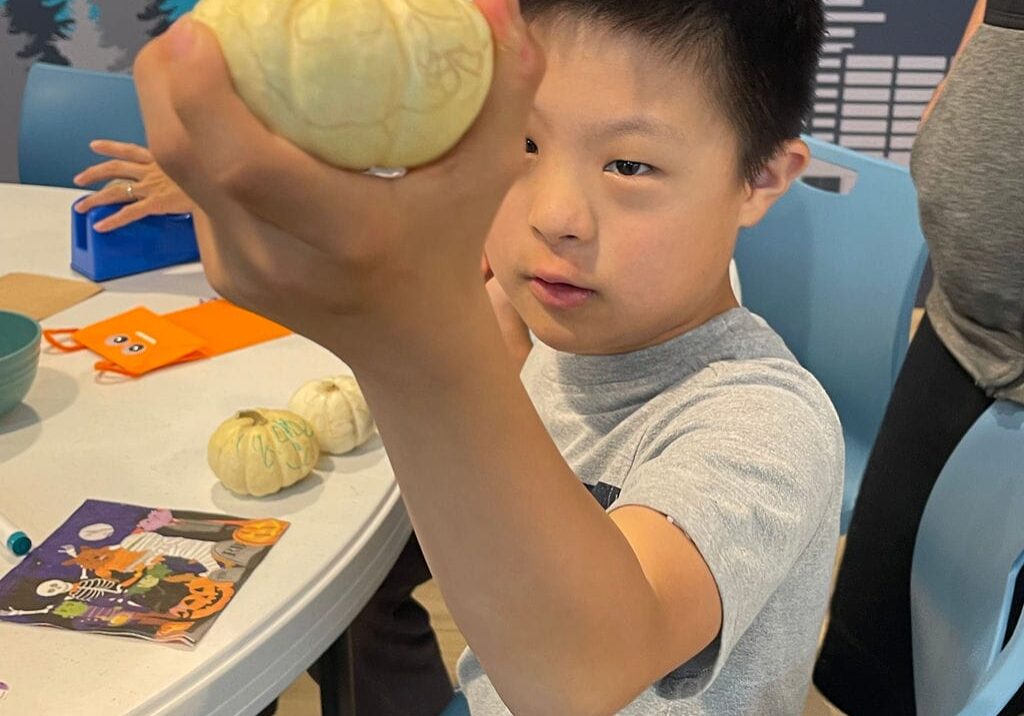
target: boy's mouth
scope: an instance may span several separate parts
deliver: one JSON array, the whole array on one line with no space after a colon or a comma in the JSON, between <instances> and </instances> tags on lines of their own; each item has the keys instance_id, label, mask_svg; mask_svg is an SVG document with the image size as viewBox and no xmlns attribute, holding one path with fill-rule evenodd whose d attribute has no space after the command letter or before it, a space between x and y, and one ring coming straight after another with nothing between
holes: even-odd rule
<instances>
[{"instance_id":1,"label":"boy's mouth","mask_svg":"<svg viewBox=\"0 0 1024 716\"><path fill-rule=\"evenodd\" d=\"M566 309L576 308L584 304L595 292L590 289L585 288L560 280L559 277L549 276L542 278L538 276L532 276L529 281L531 292L541 303L551 308Z\"/></svg>"}]
</instances>

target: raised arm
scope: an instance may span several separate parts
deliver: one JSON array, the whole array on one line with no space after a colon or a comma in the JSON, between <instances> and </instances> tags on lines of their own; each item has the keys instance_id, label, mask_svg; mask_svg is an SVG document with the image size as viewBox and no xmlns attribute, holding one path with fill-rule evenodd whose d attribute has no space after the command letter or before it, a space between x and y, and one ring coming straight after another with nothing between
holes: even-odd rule
<instances>
[{"instance_id":1,"label":"raised arm","mask_svg":"<svg viewBox=\"0 0 1024 716\"><path fill-rule=\"evenodd\" d=\"M213 34L186 18L142 51L134 69L151 147L160 164L203 209L195 214L204 267L213 287L233 301L285 324L332 350L352 367L371 406L423 550L455 618L502 697L516 715L614 713L658 679L701 651L721 629L721 604L714 579L694 544L662 515L640 506L623 507L610 516L582 485L553 442L521 382L479 273L483 243L504 195L524 166L525 121L545 65L513 1L475 0L491 24L496 40L494 84L481 114L459 145L442 159L392 182L327 166L267 130L236 96ZM594 554L601 555L602 569L593 569Z\"/></svg>"}]
</instances>

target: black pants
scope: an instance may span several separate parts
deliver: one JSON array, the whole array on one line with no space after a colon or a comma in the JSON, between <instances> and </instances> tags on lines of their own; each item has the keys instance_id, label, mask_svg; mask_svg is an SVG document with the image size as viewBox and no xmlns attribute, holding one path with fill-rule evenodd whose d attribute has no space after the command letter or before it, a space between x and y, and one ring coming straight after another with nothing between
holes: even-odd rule
<instances>
[{"instance_id":1,"label":"black pants","mask_svg":"<svg viewBox=\"0 0 1024 716\"><path fill-rule=\"evenodd\" d=\"M965 433L992 402L940 342L926 315L911 344L866 468L851 524L832 602L830 623L814 672L814 684L833 704L851 716L915 716L910 603L910 579L913 550L924 507L942 467ZM1024 713L1024 687L1001 714ZM1014 615L1020 614L1021 584L1019 580Z\"/></svg>"},{"instance_id":2,"label":"black pants","mask_svg":"<svg viewBox=\"0 0 1024 716\"><path fill-rule=\"evenodd\" d=\"M414 534L409 540L391 571L375 594L349 627L351 642L356 712L358 716L437 716L453 698L454 692L427 611L410 595L415 588L430 579L431 575ZM338 688L341 675L326 673L319 660L308 670L323 691ZM275 713L276 701L261 712L260 716L269 716Z\"/></svg>"}]
</instances>

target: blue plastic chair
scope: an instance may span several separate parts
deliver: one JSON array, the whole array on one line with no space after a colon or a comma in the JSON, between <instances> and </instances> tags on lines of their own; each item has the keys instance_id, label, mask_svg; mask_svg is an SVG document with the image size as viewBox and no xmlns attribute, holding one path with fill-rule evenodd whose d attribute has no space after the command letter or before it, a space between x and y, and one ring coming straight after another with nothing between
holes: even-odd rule
<instances>
[{"instance_id":1,"label":"blue plastic chair","mask_svg":"<svg viewBox=\"0 0 1024 716\"><path fill-rule=\"evenodd\" d=\"M73 187L72 177L87 167L105 159L90 150L87 144L93 139L106 138L146 145L145 134L133 80L129 75L98 72L38 62L31 66L23 96L18 148L20 182L27 184Z\"/></svg>"},{"instance_id":2,"label":"blue plastic chair","mask_svg":"<svg viewBox=\"0 0 1024 716\"><path fill-rule=\"evenodd\" d=\"M916 703L919 714L930 716L992 716L1000 712L1024 681L1024 619L1018 619L1012 638L1003 648L1013 592L1024 556L1024 406L1006 401L996 401L971 427L947 461L928 500L919 529L913 557L911 580L911 604Z\"/></svg>"},{"instance_id":3,"label":"blue plastic chair","mask_svg":"<svg viewBox=\"0 0 1024 716\"><path fill-rule=\"evenodd\" d=\"M742 283L744 305L765 319L780 334L796 357L825 387L842 422L846 448L845 476L841 528L845 534L868 458L909 343L909 326L917 287L928 254L919 225L916 192L906 168L805 136L814 158L857 172L856 184L848 195L828 192L797 181L758 225L741 232L735 255Z\"/></svg>"},{"instance_id":4,"label":"blue plastic chair","mask_svg":"<svg viewBox=\"0 0 1024 716\"><path fill-rule=\"evenodd\" d=\"M470 716L468 704L464 696L461 692L457 692L455 696L445 709L440 716Z\"/></svg>"}]
</instances>

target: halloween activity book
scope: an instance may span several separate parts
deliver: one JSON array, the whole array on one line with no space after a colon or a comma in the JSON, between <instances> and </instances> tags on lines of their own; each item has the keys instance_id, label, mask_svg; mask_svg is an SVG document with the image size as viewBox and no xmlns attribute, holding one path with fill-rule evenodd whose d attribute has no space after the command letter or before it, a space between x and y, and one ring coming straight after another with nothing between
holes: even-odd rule
<instances>
[{"instance_id":1,"label":"halloween activity book","mask_svg":"<svg viewBox=\"0 0 1024 716\"><path fill-rule=\"evenodd\" d=\"M194 645L201 638L290 524L273 518L251 519L197 512L153 508L87 499L61 526L0 580L0 620L4 621Z\"/></svg>"}]
</instances>

